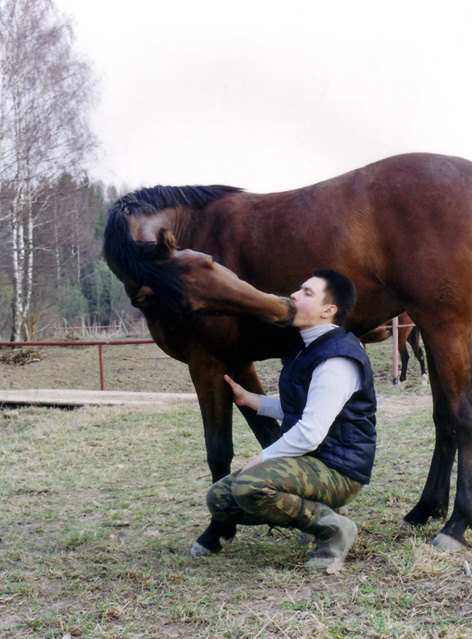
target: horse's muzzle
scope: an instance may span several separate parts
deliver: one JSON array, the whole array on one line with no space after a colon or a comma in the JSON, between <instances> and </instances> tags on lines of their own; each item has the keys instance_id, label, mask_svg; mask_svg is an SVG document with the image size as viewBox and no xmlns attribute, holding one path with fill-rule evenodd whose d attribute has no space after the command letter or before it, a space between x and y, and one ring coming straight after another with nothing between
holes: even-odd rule
<instances>
[{"instance_id":1,"label":"horse's muzzle","mask_svg":"<svg viewBox=\"0 0 472 639\"><path fill-rule=\"evenodd\" d=\"M291 325L293 321L297 311L295 304L291 298L282 297L281 299L284 301L287 306L287 318L282 319L272 323L279 327L287 327Z\"/></svg>"}]
</instances>

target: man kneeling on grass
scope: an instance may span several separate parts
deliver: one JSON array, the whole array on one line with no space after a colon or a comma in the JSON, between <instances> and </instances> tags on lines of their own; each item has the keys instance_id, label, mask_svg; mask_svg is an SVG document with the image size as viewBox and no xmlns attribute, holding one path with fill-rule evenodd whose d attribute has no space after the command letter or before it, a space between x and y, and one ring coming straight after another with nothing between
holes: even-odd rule
<instances>
[{"instance_id":1,"label":"man kneeling on grass","mask_svg":"<svg viewBox=\"0 0 472 639\"><path fill-rule=\"evenodd\" d=\"M315 536L317 543L315 555L304 565L310 568L326 568L335 563L340 567L357 534L357 527L351 520L338 514L334 510L350 502L369 481L374 460L376 439L375 426L376 403L371 366L365 351L358 339L343 329L342 324L355 305L356 291L350 280L332 269L319 269L291 297L297 307L293 325L300 329L303 343L285 362L279 379L280 400L248 392L226 375L225 379L232 388L236 405L252 407L258 414L282 419L280 438L251 459L240 471L230 474L213 485L208 494L207 501L210 512L217 520L246 525L268 524L274 526L293 527Z\"/></svg>"}]
</instances>

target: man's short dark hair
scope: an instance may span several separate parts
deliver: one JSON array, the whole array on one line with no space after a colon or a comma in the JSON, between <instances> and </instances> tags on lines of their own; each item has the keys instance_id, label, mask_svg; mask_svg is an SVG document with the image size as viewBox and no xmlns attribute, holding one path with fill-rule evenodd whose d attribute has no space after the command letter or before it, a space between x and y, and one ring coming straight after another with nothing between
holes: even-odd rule
<instances>
[{"instance_id":1,"label":"man's short dark hair","mask_svg":"<svg viewBox=\"0 0 472 639\"><path fill-rule=\"evenodd\" d=\"M329 268L320 268L313 271L313 276L325 280L326 284L325 291L325 298L328 303L332 303L336 305L338 310L332 321L341 327L354 308L356 302L357 296L356 290L352 282L343 274Z\"/></svg>"}]
</instances>

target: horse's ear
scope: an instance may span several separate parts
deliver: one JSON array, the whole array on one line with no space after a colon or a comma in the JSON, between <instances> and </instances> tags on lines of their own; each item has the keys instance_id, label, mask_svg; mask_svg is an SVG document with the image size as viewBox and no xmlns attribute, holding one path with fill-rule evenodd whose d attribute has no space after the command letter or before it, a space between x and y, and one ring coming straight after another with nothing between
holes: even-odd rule
<instances>
[{"instance_id":1,"label":"horse's ear","mask_svg":"<svg viewBox=\"0 0 472 639\"><path fill-rule=\"evenodd\" d=\"M170 259L174 254L177 247L176 239L171 231L165 228L161 228L158 233L157 244L157 250L160 259Z\"/></svg>"},{"instance_id":2,"label":"horse's ear","mask_svg":"<svg viewBox=\"0 0 472 639\"><path fill-rule=\"evenodd\" d=\"M174 257L177 246L176 240L173 234L170 230L164 228L160 228L157 235L156 241L138 241L134 242L140 258L145 261L164 261Z\"/></svg>"}]
</instances>

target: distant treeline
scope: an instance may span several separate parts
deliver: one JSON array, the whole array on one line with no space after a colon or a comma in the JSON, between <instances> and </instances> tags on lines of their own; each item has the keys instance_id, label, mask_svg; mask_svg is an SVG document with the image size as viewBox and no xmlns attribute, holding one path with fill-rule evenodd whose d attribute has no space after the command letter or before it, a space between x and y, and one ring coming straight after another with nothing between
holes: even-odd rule
<instances>
[{"instance_id":1,"label":"distant treeline","mask_svg":"<svg viewBox=\"0 0 472 639\"><path fill-rule=\"evenodd\" d=\"M121 286L107 269L101 257L102 234L108 201L116 196L116 191L89 181L85 176L84 167L98 143L89 126L89 116L95 101L96 82L89 66L74 50L74 30L69 18L60 12L51 0L0 0L0 337L16 341L45 335L54 324L106 324L126 316L130 308Z\"/></svg>"},{"instance_id":2,"label":"distant treeline","mask_svg":"<svg viewBox=\"0 0 472 639\"><path fill-rule=\"evenodd\" d=\"M32 234L32 246L22 249L33 251L32 272L22 273L24 278L31 277L31 296L27 313L22 317L21 328L15 339L45 338L53 335L54 326L110 325L117 322L122 326L136 318L136 311L131 307L122 285L107 267L102 256L103 232L108 206L118 195L116 189L84 179L78 182L65 173L55 184L45 185L33 208L34 227ZM3 248L0 254L0 337L5 340L13 337L13 310L15 302L14 269L22 266L12 253L11 231L9 225L0 226L0 244ZM3 208L8 208L6 192L2 192Z\"/></svg>"}]
</instances>

